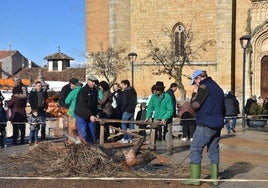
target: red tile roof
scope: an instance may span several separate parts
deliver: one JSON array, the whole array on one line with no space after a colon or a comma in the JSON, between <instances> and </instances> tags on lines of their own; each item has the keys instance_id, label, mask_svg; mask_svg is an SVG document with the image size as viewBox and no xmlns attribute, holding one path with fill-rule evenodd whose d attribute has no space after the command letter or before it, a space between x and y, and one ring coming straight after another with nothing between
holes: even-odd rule
<instances>
[{"instance_id":1,"label":"red tile roof","mask_svg":"<svg viewBox=\"0 0 268 188\"><path fill-rule=\"evenodd\" d=\"M0 59L3 59L12 55L18 51L10 50L0 50Z\"/></svg>"},{"instance_id":2,"label":"red tile roof","mask_svg":"<svg viewBox=\"0 0 268 188\"><path fill-rule=\"evenodd\" d=\"M44 59L47 60L73 60L75 59L61 52L56 52L58 53L55 53L51 55L45 57Z\"/></svg>"},{"instance_id":3,"label":"red tile roof","mask_svg":"<svg viewBox=\"0 0 268 188\"><path fill-rule=\"evenodd\" d=\"M23 68L11 77L11 78L18 77L22 79L28 79L32 82L34 82L38 77L39 70L41 69L41 71L44 81L64 81L68 82L70 79L70 78L74 77L81 81L85 81L86 79L86 68L68 68L62 71L48 71L47 68Z\"/></svg>"}]
</instances>

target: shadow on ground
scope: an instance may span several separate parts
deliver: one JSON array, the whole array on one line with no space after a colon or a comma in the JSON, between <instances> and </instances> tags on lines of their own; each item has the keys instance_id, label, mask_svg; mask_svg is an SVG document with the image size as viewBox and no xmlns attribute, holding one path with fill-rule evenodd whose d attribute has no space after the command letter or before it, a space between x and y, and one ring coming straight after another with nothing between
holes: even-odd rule
<instances>
[{"instance_id":1,"label":"shadow on ground","mask_svg":"<svg viewBox=\"0 0 268 188\"><path fill-rule=\"evenodd\" d=\"M238 162L236 163L235 163L222 172L219 173L220 178L223 179L231 179L236 175L246 173L250 171L257 166L255 165L254 165L248 162Z\"/></svg>"}]
</instances>

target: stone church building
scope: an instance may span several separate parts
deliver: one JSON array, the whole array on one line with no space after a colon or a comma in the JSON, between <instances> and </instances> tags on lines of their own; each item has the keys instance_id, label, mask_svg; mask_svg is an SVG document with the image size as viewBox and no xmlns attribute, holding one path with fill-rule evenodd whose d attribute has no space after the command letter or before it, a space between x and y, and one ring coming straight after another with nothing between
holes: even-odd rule
<instances>
[{"instance_id":1,"label":"stone church building","mask_svg":"<svg viewBox=\"0 0 268 188\"><path fill-rule=\"evenodd\" d=\"M193 34L192 47L197 46L204 41L209 40L216 42L206 47L206 51L200 51L199 55L193 59L189 59L189 64L184 66L183 71L184 76L182 81L187 93L187 98L191 97L192 88L188 76L191 76L194 70L199 69L206 70L208 74L226 91L233 90L240 101L243 94L243 76L245 77L245 97L248 98L253 94L264 97L268 97L268 0L152 0L86 0L86 43L87 63L90 64L90 53L99 51L108 47L122 47L126 48L126 56L131 52L135 52L138 56L134 63L134 86L137 91L139 97L146 96L151 94L151 86L158 81L163 81L167 89L174 80L170 79L168 75L158 75L153 72L158 69L151 59L146 58L149 52L146 42L149 40L156 42L157 46L170 42L163 32L163 28L168 28L173 32L175 36L181 32L181 28L191 28ZM126 59L124 70L118 72L118 83L123 79L132 80L131 63ZM245 58L240 42L240 36L248 35L251 37L250 46L245 52ZM180 95L177 91L176 95L179 100ZM245 73L243 74L243 65L245 65Z\"/></svg>"}]
</instances>

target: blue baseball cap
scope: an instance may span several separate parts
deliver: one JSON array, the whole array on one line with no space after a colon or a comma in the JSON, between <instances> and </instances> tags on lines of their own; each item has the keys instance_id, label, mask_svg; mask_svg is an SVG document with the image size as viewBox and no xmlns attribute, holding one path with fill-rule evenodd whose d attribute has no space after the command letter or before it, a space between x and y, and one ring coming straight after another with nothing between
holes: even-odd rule
<instances>
[{"instance_id":1,"label":"blue baseball cap","mask_svg":"<svg viewBox=\"0 0 268 188\"><path fill-rule=\"evenodd\" d=\"M203 74L205 72L202 70L196 70L192 75L191 83L190 83L192 86L195 82L194 83L195 78Z\"/></svg>"}]
</instances>

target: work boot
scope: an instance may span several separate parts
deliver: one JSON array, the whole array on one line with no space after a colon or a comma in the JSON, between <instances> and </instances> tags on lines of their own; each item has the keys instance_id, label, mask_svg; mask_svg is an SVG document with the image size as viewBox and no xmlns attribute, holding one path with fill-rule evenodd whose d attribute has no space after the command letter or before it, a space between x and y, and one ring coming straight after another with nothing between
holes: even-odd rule
<instances>
[{"instance_id":1,"label":"work boot","mask_svg":"<svg viewBox=\"0 0 268 188\"><path fill-rule=\"evenodd\" d=\"M194 185L198 186L200 185L200 181L199 178L200 180L201 165L199 164L192 164L191 162L190 167L190 178L188 180L184 180L180 183L188 185Z\"/></svg>"},{"instance_id":2,"label":"work boot","mask_svg":"<svg viewBox=\"0 0 268 188\"><path fill-rule=\"evenodd\" d=\"M219 184L217 180L218 178L218 173L219 171L218 164L212 164L211 167L211 179L216 180L211 183L215 186L217 186Z\"/></svg>"}]
</instances>

